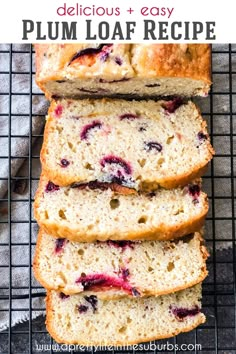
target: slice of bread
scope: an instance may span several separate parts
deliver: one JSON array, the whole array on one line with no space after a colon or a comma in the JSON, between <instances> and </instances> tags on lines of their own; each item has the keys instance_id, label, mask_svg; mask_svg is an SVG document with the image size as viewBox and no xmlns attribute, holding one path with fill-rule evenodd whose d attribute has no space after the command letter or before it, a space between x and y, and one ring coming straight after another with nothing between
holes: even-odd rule
<instances>
[{"instance_id":1,"label":"slice of bread","mask_svg":"<svg viewBox=\"0 0 236 354\"><path fill-rule=\"evenodd\" d=\"M209 44L107 44L86 43L82 44L35 44L36 58L36 82L45 93L48 98L97 96L102 97L107 96L150 97L178 95L183 96L204 96L208 94L211 82L211 53Z\"/></svg>"},{"instance_id":2,"label":"slice of bread","mask_svg":"<svg viewBox=\"0 0 236 354\"><path fill-rule=\"evenodd\" d=\"M94 184L80 185L72 187L60 187L51 183L43 173L39 183L38 190L36 194L34 206L34 213L39 225L54 237L67 238L73 241L82 242L105 241L109 239L118 240L149 240L153 239L160 240L166 240L179 237L197 231L202 227L208 208L207 195L201 191L199 184L195 183L187 186L170 190L160 189L151 193L139 193L128 195L117 194L106 185Z\"/></svg>"},{"instance_id":3,"label":"slice of bread","mask_svg":"<svg viewBox=\"0 0 236 354\"><path fill-rule=\"evenodd\" d=\"M50 108L45 130L43 147L41 153L41 160L43 168L48 178L55 184L64 186L77 182L87 182L97 180L103 182L115 182L135 189L150 190L156 189L159 185L165 188L172 188L189 183L193 179L201 177L207 164L211 159L214 152L209 140L205 121L203 121L198 109L191 101L185 103L180 99L169 101L143 101L107 100L71 100L53 101Z\"/></svg>"},{"instance_id":4,"label":"slice of bread","mask_svg":"<svg viewBox=\"0 0 236 354\"><path fill-rule=\"evenodd\" d=\"M98 297L106 299L124 296L136 296L161 295L184 289L203 281L207 274L206 265L207 252L200 234L196 233L175 241L146 241L142 242L122 241L113 241L90 243L84 243L70 242L65 239L55 239L40 229L34 260L34 273L37 280L47 289L61 291L66 294L79 293L83 291L93 291Z\"/></svg>"},{"instance_id":5,"label":"slice of bread","mask_svg":"<svg viewBox=\"0 0 236 354\"><path fill-rule=\"evenodd\" d=\"M102 346L109 345L125 345L145 342L157 339L172 337L180 333L189 331L201 324L205 322L205 315L200 311L201 285L196 286L173 294L156 297L136 298L132 299L126 298L112 301L108 301L99 299L94 295L87 296L83 294L69 296L54 291L48 292L47 301L47 317L46 322L47 328L52 337L59 343L89 345L98 345Z\"/></svg>"}]
</instances>

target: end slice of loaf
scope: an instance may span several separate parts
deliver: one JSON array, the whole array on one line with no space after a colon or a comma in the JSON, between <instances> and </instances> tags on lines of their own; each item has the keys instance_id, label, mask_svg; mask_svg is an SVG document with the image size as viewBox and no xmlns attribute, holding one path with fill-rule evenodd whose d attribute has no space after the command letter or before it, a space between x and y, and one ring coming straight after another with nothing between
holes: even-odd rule
<instances>
[{"instance_id":1,"label":"end slice of loaf","mask_svg":"<svg viewBox=\"0 0 236 354\"><path fill-rule=\"evenodd\" d=\"M65 239L56 239L40 229L34 260L34 274L38 281L47 289L61 291L66 294L79 293L85 291L93 291L98 297L106 299L127 296L138 296L161 295L185 289L202 281L207 276L206 264L207 252L200 234L196 233L175 241L146 241L142 242L122 241L114 241L90 243L84 243L70 242Z\"/></svg>"},{"instance_id":2,"label":"end slice of loaf","mask_svg":"<svg viewBox=\"0 0 236 354\"><path fill-rule=\"evenodd\" d=\"M127 298L111 301L107 301L99 299L95 296L86 296L82 294L69 296L54 291L48 292L47 301L47 318L46 322L47 328L52 337L59 343L91 345L125 345L145 342L157 339L172 337L180 333L189 331L201 324L205 322L205 317L200 309L201 287L198 285L192 288L168 295L156 297L140 298L131 299Z\"/></svg>"},{"instance_id":3,"label":"end slice of loaf","mask_svg":"<svg viewBox=\"0 0 236 354\"><path fill-rule=\"evenodd\" d=\"M132 101L103 99L105 100L64 100L52 102L47 119L41 156L41 160L43 168L48 177L53 183L64 186L77 182L87 182L97 180L101 182L116 182L135 189L156 189L158 185L168 189L189 183L193 179L201 177L207 164L211 159L214 152L209 140L205 122L202 118L196 106L190 101L185 103L180 99L175 99L171 101Z\"/></svg>"},{"instance_id":4,"label":"end slice of loaf","mask_svg":"<svg viewBox=\"0 0 236 354\"><path fill-rule=\"evenodd\" d=\"M178 95L183 96L204 96L208 93L211 82L211 53L209 44L137 44L133 45L127 44L116 44L79 43L75 44L35 44L36 56L36 82L45 93L48 98L69 97L79 97L92 96L105 97L112 96L145 97Z\"/></svg>"},{"instance_id":5,"label":"end slice of loaf","mask_svg":"<svg viewBox=\"0 0 236 354\"><path fill-rule=\"evenodd\" d=\"M91 187L89 184L85 187L60 187L50 182L44 174L42 174L35 199L34 208L35 217L39 225L54 237L67 238L73 241L82 242L105 241L109 239L118 240L143 240L148 239L165 240L179 237L197 231L202 227L208 208L208 203L206 194L201 191L199 184L195 183L187 186L171 190L159 189L155 192L149 193L140 193L129 195L125 195L117 194L110 189L100 189L100 185Z\"/></svg>"}]
</instances>

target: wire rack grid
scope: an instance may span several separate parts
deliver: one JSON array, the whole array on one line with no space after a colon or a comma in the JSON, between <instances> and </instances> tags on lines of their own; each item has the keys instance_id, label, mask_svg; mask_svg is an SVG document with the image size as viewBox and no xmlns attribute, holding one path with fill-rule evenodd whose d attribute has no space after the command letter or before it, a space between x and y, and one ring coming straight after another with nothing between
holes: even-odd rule
<instances>
[{"instance_id":1,"label":"wire rack grid","mask_svg":"<svg viewBox=\"0 0 236 354\"><path fill-rule=\"evenodd\" d=\"M6 191L0 195L0 259L2 256L3 264L0 260L0 324L5 323L4 330L0 331L0 354L55 353L61 352L66 353L70 350L53 347L54 342L46 331L42 312L44 308L43 298L45 293L33 276L31 267L37 232L37 226L32 214L32 204L40 171L39 164L39 153L43 135L42 129L47 106L44 96L35 85L34 77L35 73L33 47L29 45L0 45L0 193ZM196 330L168 340L157 341L161 349L145 350L145 353L177 353L177 346L164 347L168 343L174 345L189 344L188 350L178 352L193 353L205 353L236 354L236 268L235 213L236 129L236 45L214 45L212 50L213 86L209 97L197 101L208 124L211 139L217 153L202 182L209 196L210 210L206 222L206 242L211 254L208 264L209 276L203 286L203 307L208 321ZM112 350L112 354L125 353L134 353L134 350ZM90 348L83 353L95 353L94 349ZM26 322L12 326L20 319ZM72 349L71 353L80 352Z\"/></svg>"}]
</instances>

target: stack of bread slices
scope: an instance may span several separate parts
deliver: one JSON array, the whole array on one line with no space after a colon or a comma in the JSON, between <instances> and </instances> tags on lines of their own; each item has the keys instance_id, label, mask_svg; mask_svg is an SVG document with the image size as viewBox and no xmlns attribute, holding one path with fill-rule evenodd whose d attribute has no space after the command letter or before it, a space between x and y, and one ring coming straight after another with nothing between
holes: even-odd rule
<instances>
[{"instance_id":1,"label":"stack of bread slices","mask_svg":"<svg viewBox=\"0 0 236 354\"><path fill-rule=\"evenodd\" d=\"M34 261L34 273L37 279L47 290L47 329L55 340L60 343L94 345L125 345L169 337L191 330L206 320L201 310L201 283L207 275L206 262L208 254L203 241L202 229L208 209L207 195L201 189L201 177L214 153L210 143L206 125L197 106L187 97L207 95L210 87L210 49L208 45L166 44L135 45L123 44L89 44L36 45L36 81L51 102L46 124L41 154L42 170L34 206L35 217L40 227Z\"/></svg>"}]
</instances>

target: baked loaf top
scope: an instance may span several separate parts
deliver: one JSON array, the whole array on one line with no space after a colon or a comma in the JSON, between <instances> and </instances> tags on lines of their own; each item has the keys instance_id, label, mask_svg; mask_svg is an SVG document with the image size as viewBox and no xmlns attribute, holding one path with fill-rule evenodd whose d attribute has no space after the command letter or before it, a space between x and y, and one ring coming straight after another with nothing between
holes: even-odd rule
<instances>
[{"instance_id":1,"label":"baked loaf top","mask_svg":"<svg viewBox=\"0 0 236 354\"><path fill-rule=\"evenodd\" d=\"M90 184L76 185L72 187L60 187L49 181L45 175L42 175L39 183L39 187L35 199L34 207L36 220L48 233L55 237L67 238L73 241L86 242L92 242L96 240L105 241L109 239L119 240L156 239L164 240L179 237L197 231L202 225L208 209L207 195L201 191L199 184L195 183L184 187L171 190L160 189L151 193L139 193L128 195L121 195L114 192L109 185L105 185L98 182Z\"/></svg>"},{"instance_id":2,"label":"baked loaf top","mask_svg":"<svg viewBox=\"0 0 236 354\"><path fill-rule=\"evenodd\" d=\"M210 46L206 44L135 44L131 46L132 67L138 77L148 77L152 78L157 77L184 77L198 80L202 80L209 84L210 84L211 71L210 62Z\"/></svg>"},{"instance_id":3,"label":"baked loaf top","mask_svg":"<svg viewBox=\"0 0 236 354\"><path fill-rule=\"evenodd\" d=\"M202 281L207 276L206 264L207 252L200 234L195 233L177 241L146 241L142 242L122 241L113 241L90 243L69 242L65 239L56 239L40 229L38 237L34 262L34 273L39 282L47 289L61 291L66 294L70 294L90 291L96 294L99 298L110 299L125 296L136 296L161 295L185 289Z\"/></svg>"},{"instance_id":4,"label":"baked loaf top","mask_svg":"<svg viewBox=\"0 0 236 354\"><path fill-rule=\"evenodd\" d=\"M50 108L45 130L43 147L41 153L41 160L43 168L48 178L54 183L63 186L78 182L87 182L97 180L103 182L115 182L132 188L153 190L160 186L167 188L172 188L189 183L193 179L200 177L205 166L212 157L213 151L206 128L206 123L202 119L196 106L190 101L184 103L180 98L169 101L142 101L108 100L103 100L69 100L53 101Z\"/></svg>"},{"instance_id":5,"label":"baked loaf top","mask_svg":"<svg viewBox=\"0 0 236 354\"><path fill-rule=\"evenodd\" d=\"M200 309L201 287L198 285L192 288L168 295L156 297L140 298L131 299L127 298L111 301L106 301L99 299L93 295L87 296L83 294L68 296L54 291L48 292L47 301L47 318L46 322L47 328L52 337L59 343L91 345L125 345L146 342L152 340L171 337L182 332L187 332L205 322L205 318Z\"/></svg>"},{"instance_id":6,"label":"baked loaf top","mask_svg":"<svg viewBox=\"0 0 236 354\"><path fill-rule=\"evenodd\" d=\"M206 44L143 44L136 45L124 44L106 44L89 43L85 44L36 44L36 80L38 84L48 97L79 97L85 95L107 96L112 95L155 96L167 96L171 95L192 96L198 95L203 96L208 93L211 82L210 73L211 69L210 60L210 46Z\"/></svg>"},{"instance_id":7,"label":"baked loaf top","mask_svg":"<svg viewBox=\"0 0 236 354\"><path fill-rule=\"evenodd\" d=\"M105 44L103 45L95 43L87 43L82 44L35 44L36 58L36 81L47 80L51 79L56 80L67 78L71 79L76 78L90 78L95 76L100 78L116 80L121 79L124 77L128 78L133 76L134 74L130 61L130 44ZM118 63L121 59L122 64Z\"/></svg>"}]
</instances>

